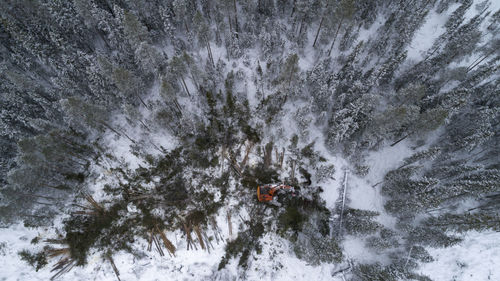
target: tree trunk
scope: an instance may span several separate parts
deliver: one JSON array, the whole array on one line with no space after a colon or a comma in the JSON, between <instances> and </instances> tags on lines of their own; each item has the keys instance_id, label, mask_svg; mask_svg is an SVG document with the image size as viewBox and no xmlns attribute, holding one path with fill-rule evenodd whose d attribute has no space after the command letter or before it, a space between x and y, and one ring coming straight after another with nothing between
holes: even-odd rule
<instances>
[{"instance_id":1,"label":"tree trunk","mask_svg":"<svg viewBox=\"0 0 500 281\"><path fill-rule=\"evenodd\" d=\"M135 93L135 94L143 105L144 105L145 108L149 110L149 108L141 97L138 93Z\"/></svg>"},{"instance_id":2,"label":"tree trunk","mask_svg":"<svg viewBox=\"0 0 500 281\"><path fill-rule=\"evenodd\" d=\"M119 136L121 136L121 135L118 131L114 129L109 125L105 122L104 121L100 121L99 123L106 127L115 133Z\"/></svg>"},{"instance_id":3,"label":"tree trunk","mask_svg":"<svg viewBox=\"0 0 500 281\"><path fill-rule=\"evenodd\" d=\"M394 146L405 139L409 136L411 135L409 134L406 135L393 143L390 145L391 147Z\"/></svg>"},{"instance_id":4,"label":"tree trunk","mask_svg":"<svg viewBox=\"0 0 500 281\"><path fill-rule=\"evenodd\" d=\"M177 100L177 98L174 98L173 100L174 104L178 111L178 116L179 114L181 118L182 116L182 111L180 106Z\"/></svg>"},{"instance_id":5,"label":"tree trunk","mask_svg":"<svg viewBox=\"0 0 500 281\"><path fill-rule=\"evenodd\" d=\"M341 235L342 231L342 224L343 216L345 205L346 196L347 184L347 171L346 169L344 176L343 193L342 200L342 204L340 216L339 229L339 235Z\"/></svg>"},{"instance_id":6,"label":"tree trunk","mask_svg":"<svg viewBox=\"0 0 500 281\"><path fill-rule=\"evenodd\" d=\"M272 158L273 144L274 143L270 142L269 143L265 145L264 154L264 166L266 170L269 166L270 166L272 162Z\"/></svg>"},{"instance_id":7,"label":"tree trunk","mask_svg":"<svg viewBox=\"0 0 500 281\"><path fill-rule=\"evenodd\" d=\"M316 33L315 39L312 46L315 47L315 45L317 41L322 25L324 20L324 17L322 17L320 21L320 23L318 29Z\"/></svg>"},{"instance_id":8,"label":"tree trunk","mask_svg":"<svg viewBox=\"0 0 500 281\"><path fill-rule=\"evenodd\" d=\"M189 91L187 86L183 77L181 77L181 80L185 89L187 94L188 94L189 97L191 97L191 95Z\"/></svg>"},{"instance_id":9,"label":"tree trunk","mask_svg":"<svg viewBox=\"0 0 500 281\"><path fill-rule=\"evenodd\" d=\"M490 52L481 58L478 62L477 59L472 65L467 68L467 73L471 71L473 69L488 57L497 50L494 50ZM475 62L477 61L477 63Z\"/></svg>"},{"instance_id":10,"label":"tree trunk","mask_svg":"<svg viewBox=\"0 0 500 281\"><path fill-rule=\"evenodd\" d=\"M226 217L227 218L228 226L229 238L231 238L232 234L232 229L231 214L228 210L227 212Z\"/></svg>"},{"instance_id":11,"label":"tree trunk","mask_svg":"<svg viewBox=\"0 0 500 281\"><path fill-rule=\"evenodd\" d=\"M133 143L136 144L134 143L138 143L136 141L129 136L122 130L120 130L123 135Z\"/></svg>"},{"instance_id":12,"label":"tree trunk","mask_svg":"<svg viewBox=\"0 0 500 281\"><path fill-rule=\"evenodd\" d=\"M211 51L210 43L207 40L207 50L209 55L209 59L210 59L213 66L215 69L215 65L213 55Z\"/></svg>"},{"instance_id":13,"label":"tree trunk","mask_svg":"<svg viewBox=\"0 0 500 281\"><path fill-rule=\"evenodd\" d=\"M411 247L408 254L407 259L405 263L404 267L406 270L406 268L411 257L412 249L413 251L413 246L411 246Z\"/></svg>"},{"instance_id":14,"label":"tree trunk","mask_svg":"<svg viewBox=\"0 0 500 281\"><path fill-rule=\"evenodd\" d=\"M284 157L285 152L285 148L282 148L282 150L279 161L280 161L280 169L282 169Z\"/></svg>"},{"instance_id":15,"label":"tree trunk","mask_svg":"<svg viewBox=\"0 0 500 281\"><path fill-rule=\"evenodd\" d=\"M305 19L305 16L304 16L301 21L299 30L297 36L298 39L302 33L304 23Z\"/></svg>"},{"instance_id":16,"label":"tree trunk","mask_svg":"<svg viewBox=\"0 0 500 281\"><path fill-rule=\"evenodd\" d=\"M18 194L22 196L26 196L30 197L41 198L49 200L57 200L62 198L57 198L46 196L39 195L33 194L24 193L20 192L16 192L16 194Z\"/></svg>"},{"instance_id":17,"label":"tree trunk","mask_svg":"<svg viewBox=\"0 0 500 281\"><path fill-rule=\"evenodd\" d=\"M328 53L328 56L330 56L335 43L337 37L340 29L342 25L343 19L340 20L342 21L340 21L337 29L335 34L331 45Z\"/></svg>"},{"instance_id":18,"label":"tree trunk","mask_svg":"<svg viewBox=\"0 0 500 281\"><path fill-rule=\"evenodd\" d=\"M423 61L420 62L424 62L428 60L434 53L438 51L441 47L439 44Z\"/></svg>"},{"instance_id":19,"label":"tree trunk","mask_svg":"<svg viewBox=\"0 0 500 281\"><path fill-rule=\"evenodd\" d=\"M234 5L235 21L235 30L236 38L240 38L238 36L239 31L238 22L238 16L237 11L236 0L233 0Z\"/></svg>"},{"instance_id":20,"label":"tree trunk","mask_svg":"<svg viewBox=\"0 0 500 281\"><path fill-rule=\"evenodd\" d=\"M290 88L292 77L294 72L292 67L292 69L291 68L289 78L288 81L289 79L288 84L288 88ZM286 96L288 95L287 93Z\"/></svg>"},{"instance_id":21,"label":"tree trunk","mask_svg":"<svg viewBox=\"0 0 500 281\"><path fill-rule=\"evenodd\" d=\"M111 256L109 254L107 257L111 264L113 270L118 280L119 281L121 281L120 277L119 279L120 274Z\"/></svg>"},{"instance_id":22,"label":"tree trunk","mask_svg":"<svg viewBox=\"0 0 500 281\"><path fill-rule=\"evenodd\" d=\"M139 119L139 122L145 127L148 132L151 132L151 130L143 121Z\"/></svg>"}]
</instances>

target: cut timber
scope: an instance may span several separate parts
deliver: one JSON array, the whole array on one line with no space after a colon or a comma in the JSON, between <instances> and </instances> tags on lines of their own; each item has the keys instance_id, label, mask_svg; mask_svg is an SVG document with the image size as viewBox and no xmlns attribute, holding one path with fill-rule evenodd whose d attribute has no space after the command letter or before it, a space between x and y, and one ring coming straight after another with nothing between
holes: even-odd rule
<instances>
[{"instance_id":1,"label":"cut timber","mask_svg":"<svg viewBox=\"0 0 500 281\"><path fill-rule=\"evenodd\" d=\"M324 17L322 17L318 28L317 32L315 36L315 39L312 46L315 47L315 45L317 41L322 25L324 20Z\"/></svg>"},{"instance_id":2,"label":"cut timber","mask_svg":"<svg viewBox=\"0 0 500 281\"><path fill-rule=\"evenodd\" d=\"M164 253L161 247L157 237L155 236L157 235L153 235L153 241L160 255L160 256L164 256Z\"/></svg>"},{"instance_id":3,"label":"cut timber","mask_svg":"<svg viewBox=\"0 0 500 281\"><path fill-rule=\"evenodd\" d=\"M229 157L226 155L225 154L226 159L230 162L230 165L236 174L241 177L242 174L241 169L238 165L234 157L234 156Z\"/></svg>"},{"instance_id":4,"label":"cut timber","mask_svg":"<svg viewBox=\"0 0 500 281\"><path fill-rule=\"evenodd\" d=\"M99 215L99 213L94 211L75 211L70 213L73 215L88 215L95 216Z\"/></svg>"},{"instance_id":5,"label":"cut timber","mask_svg":"<svg viewBox=\"0 0 500 281\"><path fill-rule=\"evenodd\" d=\"M154 233L152 228L150 232L150 237L148 242L148 246L147 250L150 251L151 251L152 247L152 245L153 237Z\"/></svg>"},{"instance_id":6,"label":"cut timber","mask_svg":"<svg viewBox=\"0 0 500 281\"><path fill-rule=\"evenodd\" d=\"M207 232L202 232L202 235L205 241L205 243L208 253L210 253L210 246L213 250L214 248L214 247L206 233Z\"/></svg>"},{"instance_id":7,"label":"cut timber","mask_svg":"<svg viewBox=\"0 0 500 281\"><path fill-rule=\"evenodd\" d=\"M107 255L107 257L110 262L114 272L118 280L121 281L119 277L120 274L111 256L109 255Z\"/></svg>"},{"instance_id":8,"label":"cut timber","mask_svg":"<svg viewBox=\"0 0 500 281\"><path fill-rule=\"evenodd\" d=\"M248 146L247 145L245 155L240 165L240 168L244 168L246 165L248 160L249 154L252 149L254 145L253 141L252 143L251 141Z\"/></svg>"},{"instance_id":9,"label":"cut timber","mask_svg":"<svg viewBox=\"0 0 500 281\"><path fill-rule=\"evenodd\" d=\"M52 266L51 272L57 271L49 280L53 280L65 273L69 272L76 264L76 262L71 256L71 252L69 247L64 248L60 248L56 249L50 248L45 250L45 254L50 258L60 257L59 261ZM63 239L48 239L44 242L54 244L65 244Z\"/></svg>"},{"instance_id":10,"label":"cut timber","mask_svg":"<svg viewBox=\"0 0 500 281\"><path fill-rule=\"evenodd\" d=\"M283 165L285 150L285 148L282 148L282 150L279 160L280 165L279 163L279 168L282 169Z\"/></svg>"},{"instance_id":11,"label":"cut timber","mask_svg":"<svg viewBox=\"0 0 500 281\"><path fill-rule=\"evenodd\" d=\"M408 134L403 137L399 139L390 145L392 147L394 146L405 139L409 136L411 135L409 134Z\"/></svg>"},{"instance_id":12,"label":"cut timber","mask_svg":"<svg viewBox=\"0 0 500 281\"><path fill-rule=\"evenodd\" d=\"M349 266L348 266L344 268L342 268L334 272L333 271L331 275L332 277L340 273L342 273L343 275L343 273L351 268L350 264Z\"/></svg>"},{"instance_id":13,"label":"cut timber","mask_svg":"<svg viewBox=\"0 0 500 281\"><path fill-rule=\"evenodd\" d=\"M159 233L162 240L165 246L169 252L170 255L171 253L174 257L176 249L172 242L166 237L165 233L158 228L158 226L156 226L157 232Z\"/></svg>"},{"instance_id":14,"label":"cut timber","mask_svg":"<svg viewBox=\"0 0 500 281\"><path fill-rule=\"evenodd\" d=\"M264 168L266 168L267 169L270 165L272 161L272 158L273 144L274 143L270 142L265 145L264 154Z\"/></svg>"},{"instance_id":15,"label":"cut timber","mask_svg":"<svg viewBox=\"0 0 500 281\"><path fill-rule=\"evenodd\" d=\"M210 217L210 221L212 226L213 232L214 230L214 235L216 239L217 245L219 242L219 236L221 241L223 238L219 228L218 227L217 223L214 217L212 217L214 216Z\"/></svg>"},{"instance_id":16,"label":"cut timber","mask_svg":"<svg viewBox=\"0 0 500 281\"><path fill-rule=\"evenodd\" d=\"M412 249L413 251L413 247L412 245L409 251L408 256L405 263L404 268L405 270L407 266L411 257Z\"/></svg>"},{"instance_id":17,"label":"cut timber","mask_svg":"<svg viewBox=\"0 0 500 281\"><path fill-rule=\"evenodd\" d=\"M227 211L227 221L228 223L229 237L233 236L232 235L232 228L231 215L229 211Z\"/></svg>"},{"instance_id":18,"label":"cut timber","mask_svg":"<svg viewBox=\"0 0 500 281\"><path fill-rule=\"evenodd\" d=\"M61 248L59 249L51 249L47 250L47 256L50 258L63 255L69 255L70 253L70 248Z\"/></svg>"},{"instance_id":19,"label":"cut timber","mask_svg":"<svg viewBox=\"0 0 500 281\"><path fill-rule=\"evenodd\" d=\"M57 271L56 274L51 277L50 280L53 280L57 278L63 274L68 272L73 268L76 263L76 261L70 257L65 257L60 260L60 261L56 263L51 271L51 272L56 271Z\"/></svg>"},{"instance_id":20,"label":"cut timber","mask_svg":"<svg viewBox=\"0 0 500 281\"><path fill-rule=\"evenodd\" d=\"M189 223L184 223L184 229L186 234L187 244L187 250L194 247L195 249L196 251L197 249L197 247L195 243L193 242L191 234L191 227Z\"/></svg>"},{"instance_id":21,"label":"cut timber","mask_svg":"<svg viewBox=\"0 0 500 281\"><path fill-rule=\"evenodd\" d=\"M227 158L226 157L226 147L223 145L221 149L221 159ZM221 171L224 171L224 161L221 161Z\"/></svg>"},{"instance_id":22,"label":"cut timber","mask_svg":"<svg viewBox=\"0 0 500 281\"><path fill-rule=\"evenodd\" d=\"M342 228L342 222L345 205L346 194L347 186L347 169L344 174L343 194L342 199L342 206L340 216L339 230L339 234L341 234Z\"/></svg>"},{"instance_id":23,"label":"cut timber","mask_svg":"<svg viewBox=\"0 0 500 281\"><path fill-rule=\"evenodd\" d=\"M45 239L44 241L45 243L54 244L66 244L66 240L64 239Z\"/></svg>"},{"instance_id":24,"label":"cut timber","mask_svg":"<svg viewBox=\"0 0 500 281\"><path fill-rule=\"evenodd\" d=\"M94 209L95 210L102 213L103 211L104 213L104 208L95 201L91 195L87 194L86 193L85 198L90 204L91 204Z\"/></svg>"},{"instance_id":25,"label":"cut timber","mask_svg":"<svg viewBox=\"0 0 500 281\"><path fill-rule=\"evenodd\" d=\"M203 237L200 229L198 225L195 225L193 228L198 238L199 242L200 245L203 250L207 249L206 248L205 245L203 241Z\"/></svg>"}]
</instances>

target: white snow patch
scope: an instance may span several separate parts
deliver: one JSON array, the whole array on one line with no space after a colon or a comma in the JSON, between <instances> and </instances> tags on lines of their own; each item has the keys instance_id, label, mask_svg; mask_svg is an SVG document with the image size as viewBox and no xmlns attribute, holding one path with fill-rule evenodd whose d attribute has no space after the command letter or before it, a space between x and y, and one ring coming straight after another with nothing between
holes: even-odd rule
<instances>
[{"instance_id":1,"label":"white snow patch","mask_svg":"<svg viewBox=\"0 0 500 281\"><path fill-rule=\"evenodd\" d=\"M369 174L366 177L367 182L373 185L383 180L386 173L402 164L402 160L407 157L413 154L414 152L409 146L409 141L405 140L394 146L388 146L381 149L377 151L370 153L367 159L366 163L370 168Z\"/></svg>"},{"instance_id":2,"label":"white snow patch","mask_svg":"<svg viewBox=\"0 0 500 281\"><path fill-rule=\"evenodd\" d=\"M376 34L377 30L384 24L385 20L385 18L383 18L383 15L378 15L376 20L368 29L362 28L359 31L358 37L357 38L357 42L364 41L365 43L370 39L372 35Z\"/></svg>"},{"instance_id":3,"label":"white snow patch","mask_svg":"<svg viewBox=\"0 0 500 281\"><path fill-rule=\"evenodd\" d=\"M255 254L249 258L250 262L247 278L249 280L265 280L274 281L303 280L333 280L331 281L342 280L339 276L332 276L332 272L335 271L337 265L324 263L318 266L313 266L308 264L304 261L297 258L291 249L288 241L273 233L266 233L262 240L262 252L259 256Z\"/></svg>"},{"instance_id":4,"label":"white snow patch","mask_svg":"<svg viewBox=\"0 0 500 281\"><path fill-rule=\"evenodd\" d=\"M433 46L433 44L436 39L446 31L444 25L448 19L451 14L461 5L455 4L449 7L446 11L440 14L434 10L430 11L426 18L425 23L416 31L413 39L411 43L407 48L408 53L407 58L412 60L419 61L423 59L423 53Z\"/></svg>"},{"instance_id":5,"label":"white snow patch","mask_svg":"<svg viewBox=\"0 0 500 281\"><path fill-rule=\"evenodd\" d=\"M471 231L466 234L463 242L454 246L446 248L427 248L430 254L435 259L432 263L423 264L419 273L429 276L436 281L446 281L451 280L458 281L481 280L500 280L500 232L483 232Z\"/></svg>"},{"instance_id":6,"label":"white snow patch","mask_svg":"<svg viewBox=\"0 0 500 281\"><path fill-rule=\"evenodd\" d=\"M345 240L343 243L343 248L349 258L352 258L361 263L365 262L367 263L371 263L374 261L383 262L384 264L385 260L382 260L383 256L378 255L373 252L373 250L367 249L364 244L364 238L356 237L357 236L346 235Z\"/></svg>"},{"instance_id":7,"label":"white snow patch","mask_svg":"<svg viewBox=\"0 0 500 281\"><path fill-rule=\"evenodd\" d=\"M0 280L48 280L52 274L47 270L41 270L37 272L25 262L21 260L18 254L21 251L25 249L32 251L35 249L40 250L41 246L31 244L31 240L36 237L40 236L47 239L50 231L46 229L37 229L24 227L21 223L7 228L0 228L0 263L1 267L0 274Z\"/></svg>"}]
</instances>

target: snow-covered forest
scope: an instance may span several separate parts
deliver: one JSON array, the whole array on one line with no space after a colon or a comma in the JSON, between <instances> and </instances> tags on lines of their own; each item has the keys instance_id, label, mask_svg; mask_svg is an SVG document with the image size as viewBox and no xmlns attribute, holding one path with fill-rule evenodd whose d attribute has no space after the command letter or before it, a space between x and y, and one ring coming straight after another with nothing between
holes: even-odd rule
<instances>
[{"instance_id":1,"label":"snow-covered forest","mask_svg":"<svg viewBox=\"0 0 500 281\"><path fill-rule=\"evenodd\" d=\"M422 280L500 280L500 1L491 0L0 0L0 280ZM292 185L294 193L279 192L271 203L258 201L257 187L267 184Z\"/></svg>"}]
</instances>

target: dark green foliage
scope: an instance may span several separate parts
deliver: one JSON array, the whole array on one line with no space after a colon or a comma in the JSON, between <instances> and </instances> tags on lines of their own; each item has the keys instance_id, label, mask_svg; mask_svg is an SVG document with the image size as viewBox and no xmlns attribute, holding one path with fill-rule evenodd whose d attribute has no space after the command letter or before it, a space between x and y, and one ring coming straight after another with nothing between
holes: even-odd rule
<instances>
[{"instance_id":1,"label":"dark green foliage","mask_svg":"<svg viewBox=\"0 0 500 281\"><path fill-rule=\"evenodd\" d=\"M188 192L186 188L185 181L178 174L174 178L170 179L162 179L160 183L161 185L157 186L157 191L163 198L167 202L171 202L182 201L188 198Z\"/></svg>"},{"instance_id":2,"label":"dark green foliage","mask_svg":"<svg viewBox=\"0 0 500 281\"><path fill-rule=\"evenodd\" d=\"M36 271L37 271L47 265L47 257L45 251L41 251L37 253L31 253L30 251L26 250L22 250L22 251L18 253L21 259L22 260L26 262L30 265L34 267Z\"/></svg>"},{"instance_id":3,"label":"dark green foliage","mask_svg":"<svg viewBox=\"0 0 500 281\"><path fill-rule=\"evenodd\" d=\"M228 90L226 93L226 103L224 107L224 110L225 116L229 117L233 117L235 113L236 107L234 96L233 97L232 91Z\"/></svg>"},{"instance_id":4,"label":"dark green foliage","mask_svg":"<svg viewBox=\"0 0 500 281\"><path fill-rule=\"evenodd\" d=\"M122 249L135 255L131 246L134 242L136 235L147 237L152 228L173 230L181 226L186 221L193 225L206 225L208 217L216 213L223 205L224 197L215 202L213 193L199 187L190 187L190 182L185 180L183 174L186 167L192 167L194 175L198 175L203 182L209 183L211 178L195 170L204 168L194 161L186 162L186 156L189 157L198 152L198 147L195 145L184 149L180 147L149 161L153 165L148 168L140 167L133 171L116 171L123 175L128 182L105 187L108 194L116 196L114 201L107 205L104 210L96 210L90 214L73 214L65 222L66 242L69 246L72 258L76 260L78 265L85 265L89 248L96 248L111 254ZM213 179L214 183L220 187L222 191L227 190L230 176L226 171L219 179ZM166 213L166 217L160 217L151 211L159 206ZM133 204L139 211L134 214L129 213L127 206ZM154 184L153 188L145 186L149 184Z\"/></svg>"},{"instance_id":5,"label":"dark green foliage","mask_svg":"<svg viewBox=\"0 0 500 281\"><path fill-rule=\"evenodd\" d=\"M83 183L85 179L85 175L82 173L67 173L69 174L64 174L65 178L69 180L73 180L79 182L79 183Z\"/></svg>"},{"instance_id":6,"label":"dark green foliage","mask_svg":"<svg viewBox=\"0 0 500 281\"><path fill-rule=\"evenodd\" d=\"M266 97L261 103L261 104L263 108L263 113L262 119L265 120L266 124L270 124L271 122L280 111L285 101L285 96L282 92L278 92L273 94Z\"/></svg>"},{"instance_id":7,"label":"dark green foliage","mask_svg":"<svg viewBox=\"0 0 500 281\"><path fill-rule=\"evenodd\" d=\"M223 201L226 197L228 195L227 192L229 185L229 178L230 176L229 172L224 172L219 178L215 178L213 181L213 185L219 188L222 196L221 201Z\"/></svg>"},{"instance_id":8,"label":"dark green foliage","mask_svg":"<svg viewBox=\"0 0 500 281\"><path fill-rule=\"evenodd\" d=\"M325 208L325 210L324 211L320 213L319 219L317 221L316 227L318 228L318 232L324 237L328 236L330 231L329 220L329 219L331 215L329 210Z\"/></svg>"},{"instance_id":9,"label":"dark green foliage","mask_svg":"<svg viewBox=\"0 0 500 281\"><path fill-rule=\"evenodd\" d=\"M265 169L263 164L259 164L252 168L247 168L243 173L243 177L241 181L242 185L250 189L254 190L260 185L264 184L273 183L279 181L279 176L276 170L271 168Z\"/></svg>"},{"instance_id":10,"label":"dark green foliage","mask_svg":"<svg viewBox=\"0 0 500 281\"><path fill-rule=\"evenodd\" d=\"M186 217L186 221L190 222L193 225L198 225L203 222L205 221L206 216L203 211L199 210L197 210L190 212Z\"/></svg>"},{"instance_id":11,"label":"dark green foliage","mask_svg":"<svg viewBox=\"0 0 500 281\"><path fill-rule=\"evenodd\" d=\"M216 109L217 103L213 95L210 91L206 91L206 93L205 95L207 100L207 104L209 107L209 113L211 116L212 117L216 117Z\"/></svg>"},{"instance_id":12,"label":"dark green foliage","mask_svg":"<svg viewBox=\"0 0 500 281\"><path fill-rule=\"evenodd\" d=\"M39 243L40 241L40 237L38 236L36 237L31 240L31 244L35 244L35 245Z\"/></svg>"},{"instance_id":13,"label":"dark green foliage","mask_svg":"<svg viewBox=\"0 0 500 281\"><path fill-rule=\"evenodd\" d=\"M261 247L259 242L259 238L264 234L264 225L259 222L253 221L248 222L249 228L242 232L238 233L238 237L234 240L226 244L225 250L226 252L219 264L218 269L220 270L225 267L231 258L235 257L241 253L238 265L244 268L247 268L247 263L249 256L252 251L261 251Z\"/></svg>"},{"instance_id":14,"label":"dark green foliage","mask_svg":"<svg viewBox=\"0 0 500 281\"><path fill-rule=\"evenodd\" d=\"M315 142L313 142L302 148L301 153L302 156L306 158L311 158L315 156L315 153L314 148Z\"/></svg>"},{"instance_id":15,"label":"dark green foliage","mask_svg":"<svg viewBox=\"0 0 500 281\"><path fill-rule=\"evenodd\" d=\"M294 134L290 140L290 147L292 148L296 148L298 143L298 135Z\"/></svg>"},{"instance_id":16,"label":"dark green foliage","mask_svg":"<svg viewBox=\"0 0 500 281\"><path fill-rule=\"evenodd\" d=\"M305 169L301 167L299 167L299 171L304 177L306 181L303 183L307 186L311 185L312 181L311 183L311 177L312 175Z\"/></svg>"},{"instance_id":17,"label":"dark green foliage","mask_svg":"<svg viewBox=\"0 0 500 281\"><path fill-rule=\"evenodd\" d=\"M201 151L213 148L214 146L218 144L217 141L209 131L205 131L205 134L202 134L196 137L194 144L196 145L198 150Z\"/></svg>"},{"instance_id":18,"label":"dark green foliage","mask_svg":"<svg viewBox=\"0 0 500 281\"><path fill-rule=\"evenodd\" d=\"M253 128L249 125L245 125L242 127L242 131L246 136L248 140L254 143L256 143L260 142L260 138L259 133L256 129Z\"/></svg>"},{"instance_id":19,"label":"dark green foliage","mask_svg":"<svg viewBox=\"0 0 500 281\"><path fill-rule=\"evenodd\" d=\"M130 237L126 238L125 236L129 226L121 226L113 223L120 219L119 212L127 207L122 203L117 203L106 211L97 215L87 216L74 216L65 221L65 229L66 233L65 242L69 245L71 253L71 257L76 260L78 265L82 265L86 264L87 253L90 247L96 246L101 248L105 248L109 247L111 243L117 242L121 244L112 250L120 250L128 248L126 244Z\"/></svg>"},{"instance_id":20,"label":"dark green foliage","mask_svg":"<svg viewBox=\"0 0 500 281\"><path fill-rule=\"evenodd\" d=\"M280 226L283 232L289 229L290 229L296 232L296 231L300 231L304 222L306 218L296 207L291 206L287 206L284 212L279 215L278 220Z\"/></svg>"},{"instance_id":21,"label":"dark green foliage","mask_svg":"<svg viewBox=\"0 0 500 281\"><path fill-rule=\"evenodd\" d=\"M22 217L29 225L37 226L45 224L50 226L50 219L59 212L72 193L80 190L85 179L86 171L92 158L96 153L91 146L86 144L86 135L78 133L73 130L50 130L47 134L34 137L21 139L18 143L19 153L16 168L11 170L7 178L8 184L1 189L3 199L17 209L16 213ZM40 195L45 196L48 204L38 204L32 198ZM36 220L30 215L35 214L40 219Z\"/></svg>"},{"instance_id":22,"label":"dark green foliage","mask_svg":"<svg viewBox=\"0 0 500 281\"><path fill-rule=\"evenodd\" d=\"M314 141L322 139L332 154L345 153L357 177L368 175L367 150L383 148L391 143L415 148L414 155L402 161L399 168L388 173L380 187L386 212L396 217L401 233L392 233L376 222L376 212L348 209L343 214L344 235L370 235L366 244L380 253L389 248L404 248L406 252L390 249L392 265L361 265L354 270L354 278L365 280L425 280L399 265L411 246L409 267L429 259L423 246L443 247L456 244L460 239L446 234L470 231L499 230L498 109L498 39L499 12L481 11L481 15L464 18L489 6L487 1L430 1L267 1L106 1L78 0L70 1L6 1L0 12L1 64L0 79L0 189L2 225L22 218L27 226L51 225L54 215L71 214L65 223L66 237L77 262L84 265L89 248L95 247L108 253L128 249L135 235L144 236L154 226L176 229L185 219L200 225L235 196L243 207L253 207L256 186L284 181L269 162L245 169L242 176L227 170L218 179L221 147L239 162L245 140L254 143L261 154L264 138L282 146L298 124L302 142L313 142L300 148L298 135L292 135L285 162L296 161L302 183L286 178L305 194L304 198L279 197L283 205L274 220L283 232L290 230L311 252L303 255L313 263L336 261L342 258L337 241L329 239L329 216L313 182L323 183L333 177L334 171L314 148ZM109 174L115 182L106 185L105 211L83 215L67 210L68 204L99 177ZM442 33L419 60L406 54L414 45L413 38L433 8L438 13L450 13ZM253 222L228 249L226 260L240 255L239 266L245 267L254 250L261 249L252 237L264 235L264 225ZM148 163L132 172L105 142L121 138L131 142L130 153ZM177 138L179 147L169 152L156 142L164 129ZM320 36L316 48L306 54L310 30L317 27ZM365 43L358 39L361 29L375 31ZM478 204L464 213L464 199ZM385 20L377 31L371 28L378 18ZM436 150L428 140L433 131L432 142L441 146ZM229 185L239 180L245 189ZM273 153L273 144L267 145L266 154ZM128 206L138 209L138 213L127 212ZM303 113L292 116L298 105ZM211 47L217 46L215 59L211 53ZM289 129L284 121L296 122ZM325 136L314 134L318 128ZM468 62L471 55L479 60ZM255 98L261 102L254 108Z\"/></svg>"}]
</instances>

